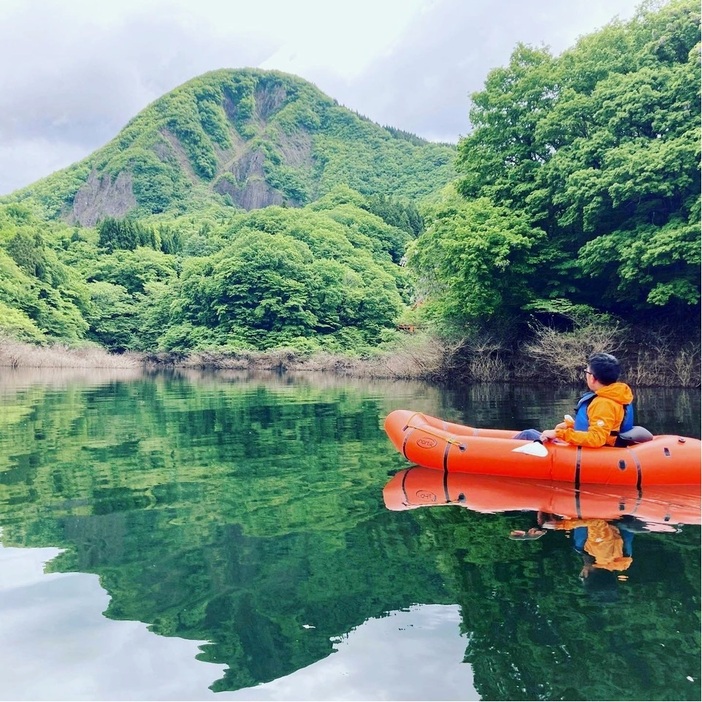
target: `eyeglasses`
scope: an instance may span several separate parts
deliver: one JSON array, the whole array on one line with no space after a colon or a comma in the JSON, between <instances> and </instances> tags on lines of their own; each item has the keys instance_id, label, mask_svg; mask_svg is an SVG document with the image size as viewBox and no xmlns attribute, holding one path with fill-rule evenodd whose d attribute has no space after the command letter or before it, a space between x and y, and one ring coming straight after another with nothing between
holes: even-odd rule
<instances>
[{"instance_id":1,"label":"eyeglasses","mask_svg":"<svg viewBox=\"0 0 702 702\"><path fill-rule=\"evenodd\" d=\"M586 368L582 370L584 371L584 373L588 375L594 375L593 373Z\"/></svg>"}]
</instances>

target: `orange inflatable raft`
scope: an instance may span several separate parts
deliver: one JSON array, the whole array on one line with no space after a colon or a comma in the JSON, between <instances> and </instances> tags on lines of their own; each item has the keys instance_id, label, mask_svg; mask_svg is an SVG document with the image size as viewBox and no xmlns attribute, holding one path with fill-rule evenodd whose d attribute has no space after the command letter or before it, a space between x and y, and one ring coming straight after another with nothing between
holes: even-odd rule
<instances>
[{"instance_id":1,"label":"orange inflatable raft","mask_svg":"<svg viewBox=\"0 0 702 702\"><path fill-rule=\"evenodd\" d=\"M651 440L625 447L605 447L597 448L577 447L558 441L543 443L542 455L533 455L523 447L534 442L514 440L517 430L481 429L450 423L412 410L395 410L385 418L384 428L395 447L412 463L449 473L455 472L565 482L576 485L587 484L631 485L640 488L645 485L700 484L702 442L697 439L673 435L654 436Z\"/></svg>"},{"instance_id":2,"label":"orange inflatable raft","mask_svg":"<svg viewBox=\"0 0 702 702\"><path fill-rule=\"evenodd\" d=\"M642 489L629 485L609 486L593 484L576 488L566 483L458 473L447 473L419 466L414 466L395 474L383 488L383 497L386 508L393 511L448 505L462 506L476 512L493 513L516 511L546 512L570 518L616 520L625 516L634 517L647 523L650 531L675 531L674 526L682 524L700 525L701 520L700 485L655 485Z\"/></svg>"}]
</instances>

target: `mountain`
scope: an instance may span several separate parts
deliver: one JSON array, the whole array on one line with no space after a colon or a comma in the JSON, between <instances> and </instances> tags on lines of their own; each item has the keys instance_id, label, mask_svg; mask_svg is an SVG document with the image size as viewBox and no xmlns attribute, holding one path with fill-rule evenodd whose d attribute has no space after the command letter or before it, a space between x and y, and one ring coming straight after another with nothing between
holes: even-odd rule
<instances>
[{"instance_id":1,"label":"mountain","mask_svg":"<svg viewBox=\"0 0 702 702\"><path fill-rule=\"evenodd\" d=\"M339 184L346 184L365 195L390 195L411 199L420 198L454 180L455 146L427 142L414 135L377 124L344 107L301 78L280 72L255 69L222 69L194 78L158 99L132 119L113 140L83 160L2 198L0 202L34 200L42 204L50 217L90 227L105 217L142 216L168 211L180 214L214 201L249 210L275 205L298 207L314 201Z\"/></svg>"}]
</instances>

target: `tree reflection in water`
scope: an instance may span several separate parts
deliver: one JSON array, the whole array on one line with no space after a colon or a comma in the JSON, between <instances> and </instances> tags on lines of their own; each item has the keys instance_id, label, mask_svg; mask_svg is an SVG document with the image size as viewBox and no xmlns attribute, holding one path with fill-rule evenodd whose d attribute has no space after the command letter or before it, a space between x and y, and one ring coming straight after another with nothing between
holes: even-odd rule
<instances>
[{"instance_id":1,"label":"tree reflection in water","mask_svg":"<svg viewBox=\"0 0 702 702\"><path fill-rule=\"evenodd\" d=\"M159 374L139 378L1 383L3 410L0 420L0 522L4 546L63 549L46 567L53 573L95 573L110 597L106 617L145 624L156 634L202 642L200 659L224 666L224 675L210 686L215 691L238 690L285 677L333 654L337 640L367 622L421 604L459 606L466 661L472 667L474 686L483 699L699 699L699 528L687 525L678 533L637 535L635 557L614 607L588 600L576 575L579 567L563 533L553 533L530 545L506 539L510 529L533 526L537 511L568 514L558 503L536 504L523 486L516 501L483 511L470 506L481 488L460 488L447 508L392 511L383 504L383 485L405 467L381 429L382 417L397 406L415 406L431 414L493 426L545 424L571 407L573 389L534 391L505 386L469 388L305 378ZM647 497L636 510L663 508L663 499ZM629 511L637 495L617 494ZM581 494L581 506L596 497ZM699 399L690 399L699 417Z\"/></svg>"}]
</instances>

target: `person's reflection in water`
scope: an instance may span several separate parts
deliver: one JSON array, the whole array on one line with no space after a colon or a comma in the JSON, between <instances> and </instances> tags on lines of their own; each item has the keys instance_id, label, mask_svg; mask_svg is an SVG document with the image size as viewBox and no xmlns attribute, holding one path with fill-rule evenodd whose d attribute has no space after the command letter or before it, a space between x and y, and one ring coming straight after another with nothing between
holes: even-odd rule
<instances>
[{"instance_id":1,"label":"person's reflection in water","mask_svg":"<svg viewBox=\"0 0 702 702\"><path fill-rule=\"evenodd\" d=\"M647 531L646 525L635 518L625 518L614 522L601 519L562 519L539 513L539 529L533 528L526 532L512 531L509 538L520 540L531 540L541 537L548 530L562 530L571 532L572 547L581 555L583 562L580 577L587 592L593 599L603 602L616 601L618 594L617 586L618 574L629 569L633 561L632 553L633 539L635 532Z\"/></svg>"},{"instance_id":2,"label":"person's reflection in water","mask_svg":"<svg viewBox=\"0 0 702 702\"><path fill-rule=\"evenodd\" d=\"M632 562L632 545L634 533L627 529L624 522L609 522L603 519L565 519L557 520L550 518L540 520L542 529L548 529L572 531L571 539L574 549L583 555L590 556L584 559L585 563L581 576L587 578L595 568L610 571L623 571L628 569Z\"/></svg>"},{"instance_id":3,"label":"person's reflection in water","mask_svg":"<svg viewBox=\"0 0 702 702\"><path fill-rule=\"evenodd\" d=\"M547 529L552 527L557 530L572 530L571 536L573 548L582 555L583 563L580 576L587 593L591 599L600 602L612 602L618 599L617 571L624 572L632 565L632 549L634 532L626 528L626 522L611 523L601 519L591 519L577 520L567 519L560 521L545 521L542 526Z\"/></svg>"}]
</instances>

